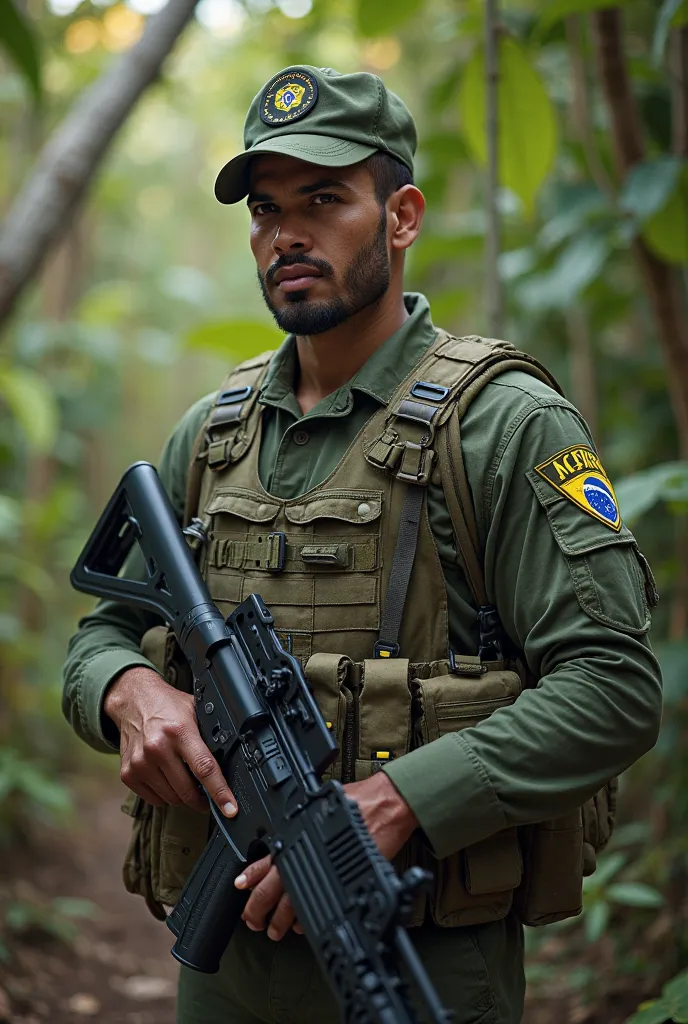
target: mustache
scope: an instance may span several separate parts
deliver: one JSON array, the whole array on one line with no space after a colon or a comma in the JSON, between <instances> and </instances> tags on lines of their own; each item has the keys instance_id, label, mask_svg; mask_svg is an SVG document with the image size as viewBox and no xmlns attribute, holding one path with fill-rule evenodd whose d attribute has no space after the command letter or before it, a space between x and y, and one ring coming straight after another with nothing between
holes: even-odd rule
<instances>
[{"instance_id":1,"label":"mustache","mask_svg":"<svg viewBox=\"0 0 688 1024\"><path fill-rule=\"evenodd\" d=\"M281 269L295 265L299 265L310 266L320 271L323 276L334 276L334 268L327 261L306 255L294 254L283 254L269 267L265 274L265 282L272 285L275 276Z\"/></svg>"}]
</instances>

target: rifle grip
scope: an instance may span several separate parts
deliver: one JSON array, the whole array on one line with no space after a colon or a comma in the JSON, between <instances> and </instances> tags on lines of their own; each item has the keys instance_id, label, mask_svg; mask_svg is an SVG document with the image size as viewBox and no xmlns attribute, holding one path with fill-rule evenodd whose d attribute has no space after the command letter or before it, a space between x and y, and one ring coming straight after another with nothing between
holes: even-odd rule
<instances>
[{"instance_id":1,"label":"rifle grip","mask_svg":"<svg viewBox=\"0 0 688 1024\"><path fill-rule=\"evenodd\" d=\"M170 952L184 966L203 973L214 974L219 970L220 962L250 894L248 890L238 890L233 882L247 863L216 828L214 834L195 866L174 909L167 919L167 925L178 938Z\"/></svg>"}]
</instances>

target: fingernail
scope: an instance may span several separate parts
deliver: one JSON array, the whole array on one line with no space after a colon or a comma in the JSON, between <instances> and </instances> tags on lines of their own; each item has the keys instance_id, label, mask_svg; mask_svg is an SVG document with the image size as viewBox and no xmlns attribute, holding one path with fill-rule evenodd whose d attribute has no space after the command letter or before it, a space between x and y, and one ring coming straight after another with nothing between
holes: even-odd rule
<instances>
[{"instance_id":1,"label":"fingernail","mask_svg":"<svg viewBox=\"0 0 688 1024\"><path fill-rule=\"evenodd\" d=\"M244 888L247 882L247 877L245 873L243 873L236 877L234 885L238 888Z\"/></svg>"},{"instance_id":2,"label":"fingernail","mask_svg":"<svg viewBox=\"0 0 688 1024\"><path fill-rule=\"evenodd\" d=\"M234 804L230 802L226 802L222 808L223 812L227 817L231 817L235 816L237 812L237 808Z\"/></svg>"},{"instance_id":3,"label":"fingernail","mask_svg":"<svg viewBox=\"0 0 688 1024\"><path fill-rule=\"evenodd\" d=\"M279 938L279 934L274 930L272 928L268 928L267 933L268 938L276 942Z\"/></svg>"},{"instance_id":4,"label":"fingernail","mask_svg":"<svg viewBox=\"0 0 688 1024\"><path fill-rule=\"evenodd\" d=\"M255 932L262 930L262 929L258 927L247 921L245 923L247 927L251 930Z\"/></svg>"}]
</instances>

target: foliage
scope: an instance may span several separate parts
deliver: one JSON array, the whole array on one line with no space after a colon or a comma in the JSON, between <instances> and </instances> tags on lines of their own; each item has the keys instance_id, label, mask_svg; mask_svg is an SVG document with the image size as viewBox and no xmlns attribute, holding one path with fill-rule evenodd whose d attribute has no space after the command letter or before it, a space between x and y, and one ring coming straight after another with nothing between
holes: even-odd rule
<instances>
[{"instance_id":1,"label":"foliage","mask_svg":"<svg viewBox=\"0 0 688 1024\"><path fill-rule=\"evenodd\" d=\"M0 0L0 42L23 74L37 99L41 97L41 68L38 45L34 34L25 18L21 16L13 0Z\"/></svg>"},{"instance_id":2,"label":"foliage","mask_svg":"<svg viewBox=\"0 0 688 1024\"><path fill-rule=\"evenodd\" d=\"M97 905L88 899L72 897L59 897L48 900L43 899L35 890L25 884L22 887L24 891L23 897L8 900L3 910L2 929L6 935L19 933L38 932L71 945L79 932L77 921L96 918L99 912ZM2 947L0 943L0 959L2 959Z\"/></svg>"},{"instance_id":3,"label":"foliage","mask_svg":"<svg viewBox=\"0 0 688 1024\"><path fill-rule=\"evenodd\" d=\"M664 986L660 999L641 1004L636 1013L628 1020L628 1024L663 1024L667 1021L672 1021L676 1024L686 1024L688 1020L688 970L682 972Z\"/></svg>"}]
</instances>

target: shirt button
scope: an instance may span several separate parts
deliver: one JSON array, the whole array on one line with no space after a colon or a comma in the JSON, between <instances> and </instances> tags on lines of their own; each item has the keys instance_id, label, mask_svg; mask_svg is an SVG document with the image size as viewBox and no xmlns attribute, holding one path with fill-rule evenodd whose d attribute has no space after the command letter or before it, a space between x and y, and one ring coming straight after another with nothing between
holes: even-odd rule
<instances>
[{"instance_id":1,"label":"shirt button","mask_svg":"<svg viewBox=\"0 0 688 1024\"><path fill-rule=\"evenodd\" d=\"M293 434L293 441L298 445L302 445L306 444L309 440L309 435L307 431L303 430L296 430Z\"/></svg>"},{"instance_id":2,"label":"shirt button","mask_svg":"<svg viewBox=\"0 0 688 1024\"><path fill-rule=\"evenodd\" d=\"M371 511L371 508L369 504L365 502L362 502L357 509L359 516L364 517L368 515Z\"/></svg>"},{"instance_id":3,"label":"shirt button","mask_svg":"<svg viewBox=\"0 0 688 1024\"><path fill-rule=\"evenodd\" d=\"M260 504L257 509L257 514L262 517L263 516L268 512L268 506L264 504Z\"/></svg>"}]
</instances>

